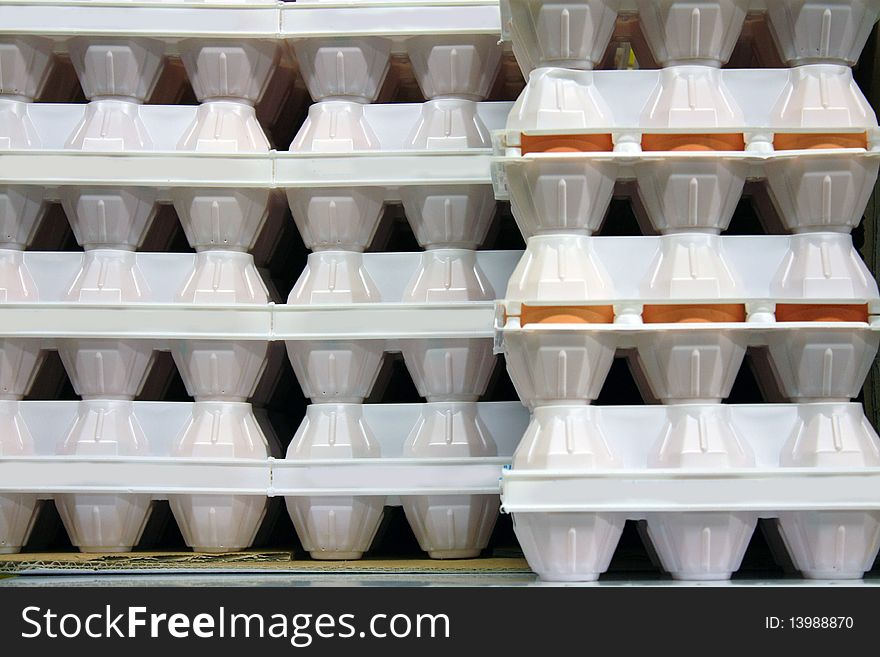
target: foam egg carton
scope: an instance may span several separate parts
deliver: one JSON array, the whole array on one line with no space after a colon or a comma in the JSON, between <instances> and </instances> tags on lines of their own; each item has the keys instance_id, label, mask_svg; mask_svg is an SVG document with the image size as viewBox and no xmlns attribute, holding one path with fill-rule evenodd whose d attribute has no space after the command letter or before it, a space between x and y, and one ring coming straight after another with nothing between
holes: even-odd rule
<instances>
[{"instance_id":1,"label":"foam egg carton","mask_svg":"<svg viewBox=\"0 0 880 657\"><path fill-rule=\"evenodd\" d=\"M182 150L197 151L267 152L270 146L257 121L254 105L261 100L271 77L282 58L292 54L314 100L331 102L322 113L334 125L357 110L353 104L343 112L335 111L340 104L375 101L390 66L392 51L408 53L419 84L430 101L424 110L428 121L439 130L451 111L461 115L460 120L473 120L473 102L485 99L501 63L497 4L484 2L380 2L339 5L317 1L294 3L256 1L237 4L218 2L167 3L159 1L123 6L97 1L85 4L63 1L46 5L11 1L0 5L0 22L9 36L6 48L12 53L32 47L68 52L90 104L91 132L97 134L111 122L137 132L137 121L129 116L156 85L166 55L180 57L200 104L195 122L179 145Z\"/></svg>"},{"instance_id":2,"label":"foam egg carton","mask_svg":"<svg viewBox=\"0 0 880 657\"><path fill-rule=\"evenodd\" d=\"M546 580L585 581L596 579L608 566L626 519L646 520L647 532L665 569L678 579L699 580L725 579L738 570L758 518L775 518L792 561L805 577L819 579L854 579L870 569L880 547L880 440L858 404L834 403L741 405L691 404L669 406L597 407L578 405L543 406L535 410L529 427L502 479L502 510L513 514L515 532L532 569Z\"/></svg>"},{"instance_id":3,"label":"foam egg carton","mask_svg":"<svg viewBox=\"0 0 880 657\"><path fill-rule=\"evenodd\" d=\"M368 548L383 506L403 504L418 539L435 556L474 554L484 547L498 512L498 478L526 424L527 415L518 403L319 405L311 406L285 460L270 456L265 437L248 404L229 402L68 402L0 401L0 420L4 428L0 451L0 551L15 552L25 543L39 499L54 499L72 542L83 551L124 552L136 546L154 501L167 499L187 544L197 551L224 552L249 547L262 521L268 497L286 496L296 530L317 556L339 557L347 536L356 537L359 552ZM343 444L321 450L316 441L356 436L369 443L370 458L346 459ZM481 435L482 453L453 456L430 451L435 442L460 444L473 433ZM369 511L363 519L356 511L344 517L331 511L352 501ZM439 501L456 510L439 518L434 509ZM306 501L313 501L311 513L300 513ZM304 452L304 443L311 442L311 457ZM70 451L72 441L82 448Z\"/></svg>"},{"instance_id":4,"label":"foam egg carton","mask_svg":"<svg viewBox=\"0 0 880 657\"><path fill-rule=\"evenodd\" d=\"M794 69L726 70L682 65L658 71L583 71L544 68L532 72L529 83L512 110L505 131L496 133L497 158L492 162L497 197L511 199L512 209L524 236L561 231L595 232L603 221L617 181L636 180L634 188L655 230L664 234L686 231L719 232L727 228L747 180L763 179L785 227L790 230L852 230L861 220L880 167L876 116L845 66L811 65ZM535 152L528 140L543 143L551 152ZM679 143L702 145L678 148Z\"/></svg>"},{"instance_id":5,"label":"foam egg carton","mask_svg":"<svg viewBox=\"0 0 880 657\"><path fill-rule=\"evenodd\" d=\"M629 350L637 369L642 371L655 397L667 401L719 401L728 395L748 346L768 346L771 363L785 395L796 400L830 399L847 400L857 396L880 342L877 285L845 233L807 233L789 236L721 236L698 233L639 238L593 238L575 235L546 235L532 238L509 283L505 300L498 303L497 348L506 352L509 372L522 400L530 406L562 400L592 400L597 398L617 350ZM812 305L857 310L856 315L809 317L800 313ZM713 317L691 309L695 307L719 311Z\"/></svg>"},{"instance_id":6,"label":"foam egg carton","mask_svg":"<svg viewBox=\"0 0 880 657\"><path fill-rule=\"evenodd\" d=\"M502 37L513 42L514 53L525 75L533 69L550 66L588 70L598 66L612 37L618 18L630 20L637 16L641 31L655 61L661 66L689 63L718 67L729 60L748 13L765 13L773 40L781 56L790 65L821 62L855 65L880 14L880 4L874 0L705 0L698 1L676 0L500 0Z\"/></svg>"},{"instance_id":7,"label":"foam egg carton","mask_svg":"<svg viewBox=\"0 0 880 657\"><path fill-rule=\"evenodd\" d=\"M440 283L446 282L443 253L374 253L320 252L312 254L296 288L308 297L306 304L236 303L235 279L220 278L212 292L220 301L208 304L180 295L202 254L172 254L100 251L105 272L113 273L117 258L123 257L122 269L143 296L132 301L110 283L109 273L101 282L101 296L70 298L69 289L82 286L83 265L95 257L87 253L56 252L52 253L0 249L1 291L5 293L5 302L0 304L4 339L36 340L36 349L55 348L66 341L139 341L153 349L171 349L179 346L230 342L242 346L281 339L292 342L330 340L380 342L384 350L399 350L401 341L443 339L492 341L495 293L483 300L413 302L405 293L412 280L420 277L422 261L440 259ZM521 253L517 252L470 252L470 270L461 270L461 285L479 284L486 290L502 290ZM336 258L357 261L356 271L368 281L376 297L364 302L347 298L341 287L325 293L314 287L309 295L304 291L320 273L330 271ZM182 377L192 389L198 388L202 371L180 365ZM235 372L252 371L250 354L236 352ZM226 258L238 258L241 254L214 253L221 274Z\"/></svg>"},{"instance_id":8,"label":"foam egg carton","mask_svg":"<svg viewBox=\"0 0 880 657\"><path fill-rule=\"evenodd\" d=\"M187 38L261 39L266 40L336 36L384 36L396 42L423 34L500 34L498 3L485 0L461 0L454 2L415 0L402 2L382 0L359 2L351 4L311 0L289 3L273 0L248 0L232 3L221 0L192 0L171 3L164 0L143 0L131 5L108 0L53 0L45 3L29 0L5 0L0 6L0 17L8 34L41 34L63 44L74 35L129 37L152 37L165 42L171 52L176 52L176 44Z\"/></svg>"},{"instance_id":9,"label":"foam egg carton","mask_svg":"<svg viewBox=\"0 0 880 657\"><path fill-rule=\"evenodd\" d=\"M130 338L139 336L159 344L175 339L261 340L314 339L320 337L355 339L381 336L390 340L438 336L491 338L493 334L494 300L425 305L404 301L404 290L426 256L421 253L359 253L363 270L382 295L379 303L347 303L300 306L270 303L205 305L177 298L178 290L189 277L198 254L166 253L131 253L139 283L150 291L149 298L136 301L120 300L116 303L69 300L66 295L70 285L79 277L86 254L71 252L37 252L0 249L0 254L14 275L4 281L8 291L17 276L29 282L27 298L0 303L4 335L51 340L59 337L82 338ZM521 253L517 251L477 251L474 266L479 267L481 280L493 289L502 290Z\"/></svg>"},{"instance_id":10,"label":"foam egg carton","mask_svg":"<svg viewBox=\"0 0 880 657\"><path fill-rule=\"evenodd\" d=\"M68 140L86 120L87 105L28 103L0 98L0 113L8 108L16 120L3 121L1 130L15 133L9 139L0 133L0 148L4 148L0 176L3 185L23 187L35 193L42 188L46 199L59 200L62 188L101 185L108 187L140 187L155 190L155 201L182 205L175 196L186 193L186 188L262 190L314 187L318 185L334 188L343 186L383 188L382 200L400 200L400 195L411 186L490 184L488 162L492 147L487 138L482 147L432 148L407 142L407 136L421 125L423 104L366 105L362 109L361 123L374 137L374 150L355 153L348 149L332 147L296 152L269 150L265 152L243 152L218 139L213 149L194 151L180 147L197 121L198 107L186 106L139 105L131 112L148 147L109 153L97 148L84 150L71 147ZM511 107L510 103L476 103L476 116L485 133L502 127Z\"/></svg>"}]
</instances>

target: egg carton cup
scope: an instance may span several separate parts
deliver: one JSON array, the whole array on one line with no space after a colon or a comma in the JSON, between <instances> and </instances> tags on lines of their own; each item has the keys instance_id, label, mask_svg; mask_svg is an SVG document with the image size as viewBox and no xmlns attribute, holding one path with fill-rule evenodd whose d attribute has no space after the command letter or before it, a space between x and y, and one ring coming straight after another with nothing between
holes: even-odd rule
<instances>
[{"instance_id":1,"label":"egg carton cup","mask_svg":"<svg viewBox=\"0 0 880 657\"><path fill-rule=\"evenodd\" d=\"M307 246L315 250L338 249L360 251L370 244L386 202L400 200L420 243L427 248L435 246L474 248L483 240L495 208L492 190L485 182L491 143L491 125L503 125L507 104L479 103L464 98L441 98L400 110L401 106L385 106L377 114L376 107L349 100L324 101L310 106L309 115L291 145L289 166L276 163L276 179L287 179L287 197L295 220ZM389 166L378 165L379 159L393 164L395 180L382 179ZM409 120L409 129L400 129ZM417 178L425 184L412 184Z\"/></svg>"},{"instance_id":2,"label":"egg carton cup","mask_svg":"<svg viewBox=\"0 0 880 657\"><path fill-rule=\"evenodd\" d=\"M305 393L314 402L361 402L369 395L380 369L384 352L400 350L419 391L430 401L474 401L484 392L494 364L491 339L478 336L449 335L417 336L412 339L389 343L386 336L368 330L362 325L351 325L353 338L341 339L331 334L307 339L287 339L287 350L295 373ZM461 249L435 249L413 256L419 261L407 279L402 276L404 267L386 270L406 286L392 297L429 313L439 308L465 307L491 303L495 296L493 283L504 283L497 276L499 269L487 274L481 265L485 258L476 251ZM315 312L327 307L354 304L361 308L382 307L391 288L388 279L376 281L367 267L365 254L346 251L320 251L310 255L307 266L290 293L288 307L311 307Z\"/></svg>"},{"instance_id":3,"label":"egg carton cup","mask_svg":"<svg viewBox=\"0 0 880 657\"><path fill-rule=\"evenodd\" d=\"M787 550L804 577L815 579L856 579L870 568L880 548L880 502L876 487L880 476L880 440L858 404L800 404L643 406L633 407L548 406L537 409L510 466L502 476L502 510L513 515L515 531L531 567L545 580L592 581L607 569L626 519L643 520L664 568L677 579L694 580L726 579L739 568L758 518L774 518L778 522Z\"/></svg>"},{"instance_id":4,"label":"egg carton cup","mask_svg":"<svg viewBox=\"0 0 880 657\"><path fill-rule=\"evenodd\" d=\"M15 552L26 542L37 500L54 498L73 542L84 551L127 551L137 543L153 501L167 499L188 545L199 551L226 552L246 548L251 544L264 514L268 496L342 501L354 498L399 505L405 498L428 504L426 519L444 503L466 526L470 516L460 510L462 497L491 497L497 513L498 481L502 466L508 463L528 416L518 403L445 405L391 404L357 407L362 430L374 436L376 457L354 459L336 452L319 458L281 459L270 457L265 437L248 404L216 402L177 403L157 402L35 402L1 401L0 412L4 438L0 447L0 530L0 549ZM475 430L495 447L497 453L464 455L458 445L466 444ZM72 434L92 436L74 451L67 448ZM441 552L448 549L442 529L430 534ZM437 436L452 435L452 442L432 451ZM451 418L452 432L447 434L446 417Z\"/></svg>"},{"instance_id":5,"label":"egg carton cup","mask_svg":"<svg viewBox=\"0 0 880 657\"><path fill-rule=\"evenodd\" d=\"M637 16L644 36L656 62L662 66L688 62L719 66L727 62L739 37L747 13L765 13L778 52L790 66L821 61L855 65L880 14L880 4L872 0L828 0L823 3L800 0L707 0L697 3L680 0L566 0L559 2L544 0L500 0L502 38L513 43L514 53L525 75L535 68L555 66L577 69L592 69L600 63L612 37L618 19L632 20Z\"/></svg>"},{"instance_id":6,"label":"egg carton cup","mask_svg":"<svg viewBox=\"0 0 880 657\"><path fill-rule=\"evenodd\" d=\"M415 417L401 413L394 416L399 424L377 424L369 412L389 405L313 403L289 447L286 460L278 463L274 481L277 494L284 493L290 513L304 547L317 559L358 559L370 546L389 494L382 491L392 482L400 483L391 494L400 496L391 502L401 504L422 548L435 558L476 557L486 544L497 516L497 500L493 495L492 484L486 476L487 487L473 479L478 472L497 471L501 463L508 461L516 439L510 432L525 425L525 413L509 402L497 405L468 402L443 402L406 406L419 414ZM404 472L419 474L415 466L422 463L456 472L453 484L424 469L422 480L402 478ZM311 482L325 481L324 490L306 490L293 479L304 471ZM508 417L501 417L501 412L517 409ZM391 436L407 436L401 444ZM381 473L370 464L379 465L384 476L374 476Z\"/></svg>"},{"instance_id":7,"label":"egg carton cup","mask_svg":"<svg viewBox=\"0 0 880 657\"><path fill-rule=\"evenodd\" d=\"M513 107L505 130L494 133L496 156L492 165L497 198L509 198L524 235L567 230L594 232L603 219L617 180L635 179L637 191L656 230L667 233L689 230L720 231L726 229L747 180L764 179L786 227L792 230L851 229L860 221L878 173L877 118L846 67L813 64L795 69L721 70L703 66L678 66L658 71L578 71L546 68L532 71L527 87Z\"/></svg>"}]
</instances>

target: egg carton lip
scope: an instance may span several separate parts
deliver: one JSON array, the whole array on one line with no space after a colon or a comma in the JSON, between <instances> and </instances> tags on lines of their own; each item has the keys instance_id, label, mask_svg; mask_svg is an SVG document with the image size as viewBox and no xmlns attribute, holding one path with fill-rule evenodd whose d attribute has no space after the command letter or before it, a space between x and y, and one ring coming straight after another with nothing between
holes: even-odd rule
<instances>
[{"instance_id":1,"label":"egg carton lip","mask_svg":"<svg viewBox=\"0 0 880 657\"><path fill-rule=\"evenodd\" d=\"M4 0L0 5L0 24L4 25L3 33L22 35L38 35L62 41L69 36L121 36L158 38L173 44L182 38L246 38L276 40L346 36L383 36L397 40L423 34L500 34L501 26L497 2L482 0L383 0L368 2L310 2L286 3L274 0L259 2L208 2L197 4L180 2L120 1L49 0L28 1Z\"/></svg>"},{"instance_id":2,"label":"egg carton lip","mask_svg":"<svg viewBox=\"0 0 880 657\"><path fill-rule=\"evenodd\" d=\"M526 427L528 412L517 402L472 403L486 430L491 434L501 455L494 457L451 458L401 458L403 443L420 418L425 404L387 404L362 406L364 420L387 455L380 458L289 461L271 457L265 459L170 457L173 444L199 402L131 402L132 412L143 429L151 454L142 457L56 456L53 450L63 441L68 423L76 414L80 402L25 401L21 402L0 402L0 410L19 413L34 440L36 455L0 458L0 493L31 492L44 499L63 493L149 494L153 499L164 499L169 495L247 495L271 497L289 495L323 496L378 495L498 494L501 469L510 459L516 444ZM251 406L238 403L202 402L219 406Z\"/></svg>"}]
</instances>

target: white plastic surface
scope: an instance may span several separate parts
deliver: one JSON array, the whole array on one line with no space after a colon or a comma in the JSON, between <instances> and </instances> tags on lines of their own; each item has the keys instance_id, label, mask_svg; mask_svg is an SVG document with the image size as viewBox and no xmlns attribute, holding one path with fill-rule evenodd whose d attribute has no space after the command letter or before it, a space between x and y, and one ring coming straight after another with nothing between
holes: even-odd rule
<instances>
[{"instance_id":1,"label":"white plastic surface","mask_svg":"<svg viewBox=\"0 0 880 657\"><path fill-rule=\"evenodd\" d=\"M875 309L880 295L876 282L853 246L850 235L836 231L785 236L721 236L696 233L675 234L658 237L590 237L556 234L533 236L507 287L505 307L509 315L519 315L519 304L550 305L589 305L594 302L617 304L618 323L637 321L642 303L718 303L726 301L741 301L751 305L748 313L770 313L775 303L788 301L869 304ZM752 321L773 321L762 315Z\"/></svg>"},{"instance_id":2,"label":"white plastic surface","mask_svg":"<svg viewBox=\"0 0 880 657\"><path fill-rule=\"evenodd\" d=\"M299 39L317 37L380 35L398 40L410 36L424 34L500 34L500 25L497 2L482 0L457 0L450 2L411 0L399 2L384 1L348 3L336 2L309 2L287 3L274 0L260 0L256 2L228 2L212 0L184 4L142 1L125 3L92 1L84 12L81 0L55 0L39 4L24 0L5 0L0 6L0 22L10 34L42 34L61 41L72 35L150 36L166 40L171 50L181 38L268 39Z\"/></svg>"},{"instance_id":3,"label":"white plastic surface","mask_svg":"<svg viewBox=\"0 0 880 657\"><path fill-rule=\"evenodd\" d=\"M214 115L223 103L219 101L196 106L169 106L120 103L137 122L151 146L148 152L127 152L126 156L96 152L75 152L66 146L67 139L83 119L89 105L35 103L23 103L0 98L0 116L15 115L15 120L2 125L25 126L5 143L0 127L0 146L5 150L0 165L0 183L46 187L49 200L58 198L57 187L96 184L107 186L135 186L158 189L158 201L172 200L171 188L293 188L375 186L385 189L385 200L399 200L399 188L411 185L489 184L488 160L491 153L487 135L483 148L436 147L408 142L409 133L422 123L423 104L366 105L360 109L378 143L370 152L351 153L351 148L315 147L306 152L261 151L269 147L253 116L253 107L239 103L226 103L224 113ZM511 106L510 102L476 103L476 115L487 132L502 128ZM211 138L198 147L201 125ZM220 128L224 130L216 140L214 130Z\"/></svg>"},{"instance_id":4,"label":"white plastic surface","mask_svg":"<svg viewBox=\"0 0 880 657\"><path fill-rule=\"evenodd\" d=\"M79 546L89 549L129 549L137 539L151 500L168 498L188 544L199 550L226 551L248 547L260 520L266 497L319 498L337 504L347 499L378 501L378 510L387 503L398 504L400 495L446 500L448 496L492 497L491 508L497 508L498 480L502 465L508 462L528 420L525 410L516 402L454 405L386 404L340 408L357 408L362 429L372 435L375 446L373 457L352 459L337 449L310 452L306 460L289 455L285 461L266 457L266 443L247 403L84 402L31 402L1 401L0 420L9 429L0 451L0 548L13 552L25 539L36 498L63 500L66 525ZM486 448L469 455L432 450L415 455L409 441L422 434L423 419L448 409L479 427L487 444L497 446L497 456ZM469 441L468 422L451 428L453 444ZM336 405L312 405L308 411L309 419L341 407ZM68 433L90 438L77 441L77 452L67 453ZM97 508L109 524L99 526L89 522Z\"/></svg>"},{"instance_id":5,"label":"white plastic surface","mask_svg":"<svg viewBox=\"0 0 880 657\"><path fill-rule=\"evenodd\" d=\"M671 132L676 134L706 131L759 133L763 131L829 132L867 130L878 127L876 117L846 67L830 65L812 65L791 69L718 69L702 66L679 66L657 70L582 71L557 68L536 69L528 76L528 85L516 102L507 123L506 145L519 145L517 133L546 134Z\"/></svg>"},{"instance_id":6,"label":"white plastic surface","mask_svg":"<svg viewBox=\"0 0 880 657\"><path fill-rule=\"evenodd\" d=\"M186 301L177 297L191 273L197 259L208 255L130 253L143 286L151 291L150 301L125 303L118 296L115 303L98 304L93 301L68 301L65 294L81 270L84 254L1 251L10 254L8 263L15 275L7 280L33 279L33 292L17 301L9 287L6 303L0 304L3 332L7 337L66 338L135 338L156 341L157 348L173 339L252 340L309 339L332 336L353 339L379 337L392 340L419 337L493 337L494 304L488 300L426 304L404 302L404 288L419 269L421 253L369 253L362 255L366 271L379 289L383 303L294 306L263 303L236 304L243 299L235 281L223 284L216 293L229 296L227 302L201 303L197 300ZM477 260L492 289L502 290L521 253L512 251L496 252L477 252Z\"/></svg>"},{"instance_id":7,"label":"white plastic surface","mask_svg":"<svg viewBox=\"0 0 880 657\"><path fill-rule=\"evenodd\" d=\"M809 578L857 578L870 567L880 545L876 529L880 512L877 483L880 475L880 441L857 404L754 405L750 406L706 405L619 407L549 406L538 409L509 469L503 471L503 510L514 514L515 528L530 564L543 579L592 580L606 569L617 540L623 518L647 519L649 532L667 570L683 579L719 579L737 570L757 517L778 517L791 554L798 568Z\"/></svg>"},{"instance_id":8,"label":"white plastic surface","mask_svg":"<svg viewBox=\"0 0 880 657\"><path fill-rule=\"evenodd\" d=\"M524 73L538 67L550 65L589 70L599 63L609 43L619 13L631 19L636 13L655 60L662 66L684 61L698 62L717 66L726 62L738 38L747 12L765 12L776 47L790 66L820 61L855 64L880 13L880 4L873 0L707 0L696 2L689 0L500 0L502 37L513 42L514 52Z\"/></svg>"}]
</instances>

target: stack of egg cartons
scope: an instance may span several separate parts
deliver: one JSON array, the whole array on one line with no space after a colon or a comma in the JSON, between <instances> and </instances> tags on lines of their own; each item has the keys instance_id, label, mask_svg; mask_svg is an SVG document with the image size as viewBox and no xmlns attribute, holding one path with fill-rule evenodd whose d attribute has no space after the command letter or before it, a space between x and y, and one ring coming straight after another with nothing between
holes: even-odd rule
<instances>
[{"instance_id":1,"label":"stack of egg cartons","mask_svg":"<svg viewBox=\"0 0 880 657\"><path fill-rule=\"evenodd\" d=\"M119 309L157 302L187 305L220 305L232 313L236 304L267 306L267 291L248 252L266 218L270 189L174 187L175 179L152 175L141 184L131 172L138 155L162 150L177 153L268 153L270 147L253 109L279 59L280 45L273 39L174 39L174 43L201 105L197 109L168 107L145 113L143 103L154 90L170 49L168 39L128 35L117 8L84 5L78 9L84 22L109 18L114 27L106 33L62 39L88 102L85 107L70 105L42 108L22 104L33 99L53 54L53 41L27 37L6 40L2 47L4 79L23 106L20 127L4 117L2 130L16 129L10 148L48 148L69 157L67 179L94 179L94 183L51 186L85 252L72 280L61 281L65 291L43 301L63 303L68 308L108 305ZM133 315L125 339L69 337L64 333L72 328L60 310L54 326L45 326L80 398L75 420L56 453L80 458L147 457L153 455L132 403L144 383L157 348L170 349L189 393L195 398L192 414L171 448L169 457L267 459L267 444L248 403L265 364L267 341L181 340L155 341L145 325L141 337ZM55 502L72 543L84 551L127 551L139 541L151 507L151 494L88 492L55 494ZM264 496L170 495L169 501L187 544L200 551L239 550L250 545L265 511ZM173 203L195 256L143 257L137 254L161 201ZM2 220L18 223L22 246L38 214L43 190L37 183L27 197L12 187ZM101 179L92 156L110 156L133 184ZM55 258L33 253L44 278ZM3 281L29 281L26 270L20 268L17 276L7 276ZM19 368L33 368L33 353L29 360L18 358ZM177 326L168 335L187 335L187 326ZM18 291L5 301L27 301ZM178 277L161 275L168 266ZM75 35L78 21L72 20L69 30Z\"/></svg>"},{"instance_id":2,"label":"stack of egg cartons","mask_svg":"<svg viewBox=\"0 0 880 657\"><path fill-rule=\"evenodd\" d=\"M490 175L491 130L501 128L511 104L485 102L501 62L497 7L483 1L334 4L302 2L86 2L0 3L0 199L0 290L0 396L0 549L13 552L24 544L38 499L54 499L72 543L84 551L123 552L137 545L155 500L168 500L186 544L198 551L225 552L250 547L266 513L268 497L284 497L302 543L317 558L354 558L369 547L387 502L402 504L421 546L435 558L476 556L486 545L498 514L498 476L526 422L516 405L477 404L492 373L494 300L513 268L517 254L478 252L495 211ZM267 366L270 341L285 342L296 377L312 403L283 460L276 457L249 403ZM286 304L274 303L251 254L275 201L284 195L311 255ZM256 104L281 97L271 82L295 61L315 102L288 152L275 150L258 119ZM425 404L363 408L387 351L401 351ZM60 201L84 253L24 253L46 201ZM81 402L23 401L42 351L57 349ZM425 253L366 254L387 202L401 202ZM136 401L157 351L170 351L193 403ZM56 51L69 55L88 104L34 103ZM173 205L193 253L137 253L161 204ZM428 103L372 105L395 58L406 52ZM180 58L199 105L148 104L169 56Z\"/></svg>"},{"instance_id":3,"label":"stack of egg cartons","mask_svg":"<svg viewBox=\"0 0 880 657\"><path fill-rule=\"evenodd\" d=\"M446 305L495 300L495 293L475 256L494 214L495 202L491 185L462 182L426 171L421 185L411 171L397 181L378 170L345 185L288 188L287 194L295 220L311 253L306 268L289 296L288 304L365 304L381 302ZM312 36L290 40L315 105L290 147L291 152L353 157L352 170L358 166L357 156L372 151L442 152L461 153L492 146L479 101L486 99L501 64L501 48L489 22L474 31L433 36L429 13L414 37L404 31L412 19L389 7L381 17L388 33L371 36ZM403 447L405 458L456 458L496 456L498 448L477 416L476 400L484 393L495 362L491 337L429 338L402 340L396 347L378 336L363 336L367 339L287 341L288 353L301 386L311 400L306 419L287 451L288 460L381 457L379 446L362 420L362 404L374 385L386 351L400 350L420 395L427 399L418 422ZM486 546L497 516L496 495L404 495L401 500L409 522L423 550L435 558L473 557ZM384 496L331 497L287 497L287 504L301 540L314 558L357 558L370 546L385 505ZM383 298L364 264L363 251L370 245L387 201L399 199L424 254L399 298ZM397 108L367 105L377 98L390 67L392 51L406 51L426 103Z\"/></svg>"},{"instance_id":4,"label":"stack of egg cartons","mask_svg":"<svg viewBox=\"0 0 880 657\"><path fill-rule=\"evenodd\" d=\"M724 579L739 567L759 517L776 518L795 567L811 578L861 577L880 549L880 496L869 487L880 463L880 443L859 405L853 404L877 350L878 338L871 315L877 311L878 287L855 251L849 233L860 221L877 176L877 120L850 74L880 9L880 2L778 0L767 4L767 21L791 70L724 70L748 10L760 8L747 0L638 0L633 4L616 0L504 0L502 18L528 82L500 136L495 179L529 242L508 287L499 326L509 372L533 419L504 479L502 498L531 567L545 579L589 580L606 571L626 519L642 519L664 569L679 579ZM767 346L777 380L792 405L723 406L749 346ZM635 10L660 71L592 71L606 49L620 9ZM764 178L789 236L723 237L748 178ZM590 405L598 396L617 350L626 350L633 368L663 408L603 408ZM618 180L632 179L656 237L596 238ZM822 485L832 473L841 477L836 488Z\"/></svg>"}]
</instances>

